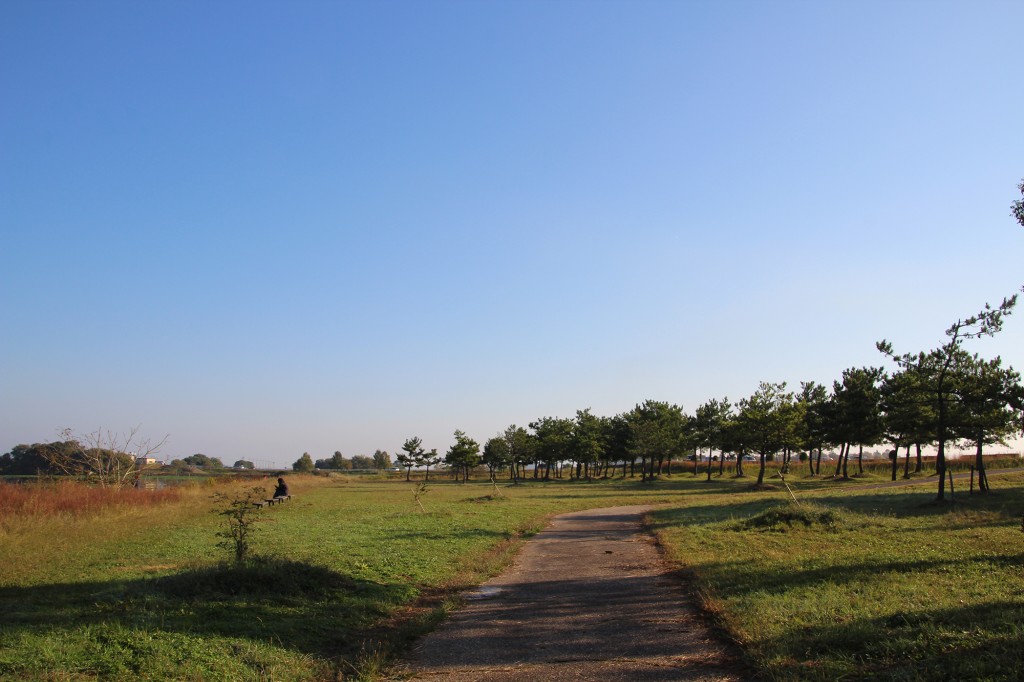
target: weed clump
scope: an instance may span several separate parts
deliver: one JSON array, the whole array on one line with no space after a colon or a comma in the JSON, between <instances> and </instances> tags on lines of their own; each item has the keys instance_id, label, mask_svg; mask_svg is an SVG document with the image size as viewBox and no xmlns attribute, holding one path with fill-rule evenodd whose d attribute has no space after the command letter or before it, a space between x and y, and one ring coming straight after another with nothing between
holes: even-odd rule
<instances>
[{"instance_id":1,"label":"weed clump","mask_svg":"<svg viewBox=\"0 0 1024 682\"><path fill-rule=\"evenodd\" d=\"M840 521L839 516L834 510L821 508L811 505L790 502L786 504L768 509L736 524L735 530L760 530L784 532L799 524L806 528L817 526L828 528L834 528Z\"/></svg>"}]
</instances>

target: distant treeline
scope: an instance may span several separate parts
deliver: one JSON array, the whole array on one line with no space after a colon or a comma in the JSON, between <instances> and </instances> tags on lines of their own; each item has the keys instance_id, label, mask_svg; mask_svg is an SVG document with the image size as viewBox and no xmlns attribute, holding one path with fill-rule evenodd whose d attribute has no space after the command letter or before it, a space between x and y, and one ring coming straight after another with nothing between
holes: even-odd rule
<instances>
[{"instance_id":1,"label":"distant treeline","mask_svg":"<svg viewBox=\"0 0 1024 682\"><path fill-rule=\"evenodd\" d=\"M391 468L392 464L390 454L383 450L378 449L372 456L362 455L355 455L350 458L344 457L340 451L336 451L332 457L327 459L319 459L314 462L314 468L321 470L385 470Z\"/></svg>"}]
</instances>

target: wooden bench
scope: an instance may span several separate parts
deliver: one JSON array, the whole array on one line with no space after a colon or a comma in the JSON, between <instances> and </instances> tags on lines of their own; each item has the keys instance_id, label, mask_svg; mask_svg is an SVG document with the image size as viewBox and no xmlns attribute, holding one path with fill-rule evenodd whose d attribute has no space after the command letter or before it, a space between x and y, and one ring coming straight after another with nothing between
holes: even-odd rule
<instances>
[{"instance_id":1,"label":"wooden bench","mask_svg":"<svg viewBox=\"0 0 1024 682\"><path fill-rule=\"evenodd\" d=\"M260 501L254 501L253 505L260 509L265 506L272 506L275 504L280 504L286 501L291 499L291 494L286 496L281 496L272 498L268 498L264 500Z\"/></svg>"}]
</instances>

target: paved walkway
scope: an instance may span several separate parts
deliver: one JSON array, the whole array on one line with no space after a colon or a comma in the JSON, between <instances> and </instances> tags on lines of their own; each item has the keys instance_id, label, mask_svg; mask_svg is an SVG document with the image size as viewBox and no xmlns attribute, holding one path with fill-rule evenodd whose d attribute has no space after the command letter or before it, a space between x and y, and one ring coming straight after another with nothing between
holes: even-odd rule
<instances>
[{"instance_id":1,"label":"paved walkway","mask_svg":"<svg viewBox=\"0 0 1024 682\"><path fill-rule=\"evenodd\" d=\"M418 644L407 664L414 680L466 682L485 679L489 682L581 680L659 682L673 680L733 681L743 678L726 648L708 631L681 585L670 574L651 538L640 531L641 517L650 507L634 506L591 510L557 516L548 528L527 542L513 566L470 595L470 602Z\"/></svg>"}]
</instances>

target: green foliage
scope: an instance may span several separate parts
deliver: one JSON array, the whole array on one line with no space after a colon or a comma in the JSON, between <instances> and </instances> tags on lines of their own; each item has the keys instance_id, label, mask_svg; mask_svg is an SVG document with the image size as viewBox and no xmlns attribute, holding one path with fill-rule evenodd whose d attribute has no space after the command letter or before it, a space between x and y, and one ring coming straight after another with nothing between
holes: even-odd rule
<instances>
[{"instance_id":1,"label":"green foliage","mask_svg":"<svg viewBox=\"0 0 1024 682\"><path fill-rule=\"evenodd\" d=\"M232 553L235 564L242 564L249 558L254 533L256 529L255 525L259 520L259 509L254 503L264 500L268 494L260 485L230 495L220 492L213 494L217 504L215 511L225 519L226 528L215 534L223 540L216 545Z\"/></svg>"},{"instance_id":2,"label":"green foliage","mask_svg":"<svg viewBox=\"0 0 1024 682\"><path fill-rule=\"evenodd\" d=\"M513 424L506 428L502 435L507 445L509 463L512 467L513 479L518 481L520 467L534 460L536 449L536 438L524 429Z\"/></svg>"},{"instance_id":3,"label":"green foliage","mask_svg":"<svg viewBox=\"0 0 1024 682\"><path fill-rule=\"evenodd\" d=\"M457 472L462 472L462 477L464 481L468 480L470 470L480 463L480 451L479 444L460 430L454 431L455 443L450 447L445 456L445 463Z\"/></svg>"},{"instance_id":4,"label":"green foliage","mask_svg":"<svg viewBox=\"0 0 1024 682\"><path fill-rule=\"evenodd\" d=\"M356 455L352 457L352 468L354 469L363 470L374 469L375 467L374 459L372 457L363 455Z\"/></svg>"},{"instance_id":5,"label":"green foliage","mask_svg":"<svg viewBox=\"0 0 1024 682\"><path fill-rule=\"evenodd\" d=\"M401 448L405 454L397 454L397 460L400 465L406 469L406 480L409 480L412 467L419 466L425 453L422 444L422 440L415 436L406 440Z\"/></svg>"},{"instance_id":6,"label":"green foliage","mask_svg":"<svg viewBox=\"0 0 1024 682\"><path fill-rule=\"evenodd\" d=\"M503 435L499 435L489 439L485 444L483 450L482 461L489 469L493 478L493 472L501 469L511 464L512 460L509 444Z\"/></svg>"},{"instance_id":7,"label":"green foliage","mask_svg":"<svg viewBox=\"0 0 1024 682\"><path fill-rule=\"evenodd\" d=\"M372 457L374 469L383 470L390 469L392 464L390 454L383 450L377 449Z\"/></svg>"},{"instance_id":8,"label":"green foliage","mask_svg":"<svg viewBox=\"0 0 1024 682\"><path fill-rule=\"evenodd\" d=\"M186 464L192 466L210 469L221 469L225 467L219 458L214 457L210 457L204 454L199 453L186 457L182 461Z\"/></svg>"},{"instance_id":9,"label":"green foliage","mask_svg":"<svg viewBox=\"0 0 1024 682\"><path fill-rule=\"evenodd\" d=\"M571 445L573 422L569 419L550 417L543 417L530 424L530 428L534 430L535 444L535 454L538 460L547 464L545 468L545 478L549 478L552 467L558 462L571 458Z\"/></svg>"},{"instance_id":10,"label":"green foliage","mask_svg":"<svg viewBox=\"0 0 1024 682\"><path fill-rule=\"evenodd\" d=\"M720 400L712 399L698 407L690 426L691 442L699 448L716 449L722 450L724 446L724 433L727 423L732 416L732 406L727 397Z\"/></svg>"},{"instance_id":11,"label":"green foliage","mask_svg":"<svg viewBox=\"0 0 1024 682\"><path fill-rule=\"evenodd\" d=\"M51 462L55 456L70 460L74 458L80 447L78 443L73 441L65 441L41 444L19 444L0 457L0 475L35 475L39 473L61 473L51 467Z\"/></svg>"},{"instance_id":12,"label":"green foliage","mask_svg":"<svg viewBox=\"0 0 1024 682\"><path fill-rule=\"evenodd\" d=\"M796 434L800 421L799 413L794 409L794 398L792 393L785 391L786 383L761 382L757 391L748 398L740 400L734 435L742 443L741 450L748 449L760 455L760 466L757 483L763 483L767 457L771 457L796 440Z\"/></svg>"},{"instance_id":13,"label":"green foliage","mask_svg":"<svg viewBox=\"0 0 1024 682\"><path fill-rule=\"evenodd\" d=\"M606 430L602 419L592 414L589 408L584 410L578 410L572 426L569 444L569 454L571 459L584 467L588 478L590 477L591 468L601 459L607 447L606 438Z\"/></svg>"},{"instance_id":14,"label":"green foliage","mask_svg":"<svg viewBox=\"0 0 1024 682\"><path fill-rule=\"evenodd\" d=\"M308 452L305 452L292 466L294 472L301 473L311 473L314 471L315 467L314 463Z\"/></svg>"},{"instance_id":15,"label":"green foliage","mask_svg":"<svg viewBox=\"0 0 1024 682\"><path fill-rule=\"evenodd\" d=\"M247 469L252 470L256 468L253 462L246 460L238 460L233 464L233 468L238 469Z\"/></svg>"},{"instance_id":16,"label":"green foliage","mask_svg":"<svg viewBox=\"0 0 1024 682\"><path fill-rule=\"evenodd\" d=\"M328 470L351 470L353 467L352 461L344 457L340 451L335 451L331 459L317 459L314 465L315 469Z\"/></svg>"},{"instance_id":17,"label":"green foliage","mask_svg":"<svg viewBox=\"0 0 1024 682\"><path fill-rule=\"evenodd\" d=\"M16 446L0 457L0 474L7 475L65 475L85 479L103 486L119 487L132 481L137 470L135 453L143 457L155 453L163 442L154 447L149 442L136 437L137 428L123 435L99 431L79 437L66 428L62 433L62 440L49 443Z\"/></svg>"},{"instance_id":18,"label":"green foliage","mask_svg":"<svg viewBox=\"0 0 1024 682\"><path fill-rule=\"evenodd\" d=\"M946 330L947 342L928 352L896 354L890 342L884 340L876 343L877 349L898 365L903 371L912 373L916 376L918 389L922 397L934 414L933 440L937 443L936 467L939 474L937 500L942 502L945 498L946 444L956 437L956 414L964 401L958 392L964 385L962 379L972 356L961 348L965 340L985 336L993 336L1001 330L1005 318L1011 314L1017 302L1017 295L1003 299L1000 305L993 307L986 303L983 310L969 317L959 319Z\"/></svg>"},{"instance_id":19,"label":"green foliage","mask_svg":"<svg viewBox=\"0 0 1024 682\"><path fill-rule=\"evenodd\" d=\"M682 456L691 446L688 440L688 421L680 406L661 401L647 400L643 403L637 405L625 416L630 428L628 449L630 456L640 458L642 463L642 479L652 475L655 461L662 462L667 458ZM650 462L652 471L648 472L644 462Z\"/></svg>"}]
</instances>

